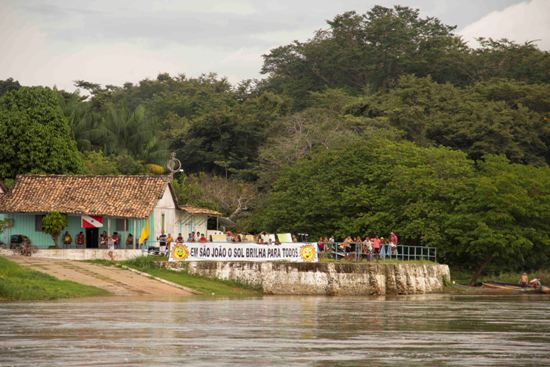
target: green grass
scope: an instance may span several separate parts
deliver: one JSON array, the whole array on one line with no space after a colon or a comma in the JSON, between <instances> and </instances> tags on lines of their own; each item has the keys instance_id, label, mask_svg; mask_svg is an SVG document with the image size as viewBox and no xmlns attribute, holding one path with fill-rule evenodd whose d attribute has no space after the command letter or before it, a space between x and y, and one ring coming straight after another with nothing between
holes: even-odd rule
<instances>
[{"instance_id":1,"label":"green grass","mask_svg":"<svg viewBox=\"0 0 550 367\"><path fill-rule=\"evenodd\" d=\"M10 301L19 300L50 300L64 298L95 296L109 295L109 292L95 287L89 286L66 280L60 280L47 274L28 269L4 258L0 256L0 300L6 300Z\"/></svg>"},{"instance_id":2,"label":"green grass","mask_svg":"<svg viewBox=\"0 0 550 367\"><path fill-rule=\"evenodd\" d=\"M262 295L262 291L233 281L225 281L190 275L185 270L178 272L157 267L152 263L155 261L165 261L166 257L145 256L147 257L138 257L134 259L119 263L160 278L164 279L200 292L205 296L234 297L243 297L258 296Z\"/></svg>"},{"instance_id":3,"label":"green grass","mask_svg":"<svg viewBox=\"0 0 550 367\"><path fill-rule=\"evenodd\" d=\"M478 280L478 282L491 281L497 281L514 283L518 283L522 272L502 272L500 273L482 275ZM452 280L459 284L468 285L472 277L473 272L464 271L451 267L451 276ZM537 278L541 279L542 283L546 285L550 284L550 269L542 269L537 271L528 273L530 279Z\"/></svg>"}]
</instances>

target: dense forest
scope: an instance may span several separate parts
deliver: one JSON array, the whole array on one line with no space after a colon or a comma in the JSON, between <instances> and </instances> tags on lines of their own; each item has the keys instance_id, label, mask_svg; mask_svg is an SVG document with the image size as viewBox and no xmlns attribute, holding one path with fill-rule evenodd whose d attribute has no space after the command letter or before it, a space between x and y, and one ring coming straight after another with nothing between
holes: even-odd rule
<instances>
[{"instance_id":1,"label":"dense forest","mask_svg":"<svg viewBox=\"0 0 550 367\"><path fill-rule=\"evenodd\" d=\"M162 74L155 79L115 86L76 80L79 93L40 87L24 87L11 78L0 82L0 178L10 186L16 174L35 173L82 174L160 174L172 150L183 163L184 173L176 175L174 183L180 201L221 210L243 231L305 231L314 236L360 234L386 236L393 229L404 243L437 247L444 261L470 269L536 269L550 265L550 52L540 50L535 43L518 44L507 40L480 39L480 48L470 48L450 26L435 18L421 17L418 10L399 6L392 8L377 6L364 14L349 12L336 16L304 43L298 41L272 49L264 58L262 80L246 80L235 86L213 73L196 77Z\"/></svg>"}]
</instances>

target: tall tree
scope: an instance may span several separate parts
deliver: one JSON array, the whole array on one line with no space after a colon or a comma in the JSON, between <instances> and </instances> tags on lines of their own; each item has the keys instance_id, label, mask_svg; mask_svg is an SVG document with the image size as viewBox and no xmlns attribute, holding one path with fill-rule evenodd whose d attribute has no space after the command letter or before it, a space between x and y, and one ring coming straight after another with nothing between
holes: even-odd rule
<instances>
[{"instance_id":1,"label":"tall tree","mask_svg":"<svg viewBox=\"0 0 550 367\"><path fill-rule=\"evenodd\" d=\"M82 163L74 141L71 136L68 124L59 106L56 93L49 88L37 87L23 87L6 94L0 98L0 149L0 177L7 178L12 178L21 173L76 173L82 171Z\"/></svg>"}]
</instances>

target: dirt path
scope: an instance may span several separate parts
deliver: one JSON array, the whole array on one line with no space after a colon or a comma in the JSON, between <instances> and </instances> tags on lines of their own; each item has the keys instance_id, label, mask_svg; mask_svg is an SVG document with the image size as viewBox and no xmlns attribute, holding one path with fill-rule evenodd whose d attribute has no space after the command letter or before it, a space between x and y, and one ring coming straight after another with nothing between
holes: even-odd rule
<instances>
[{"instance_id":1,"label":"dirt path","mask_svg":"<svg viewBox=\"0 0 550 367\"><path fill-rule=\"evenodd\" d=\"M51 275L59 279L72 281L105 289L117 296L184 296L193 294L191 292L133 272L115 267L105 266L79 261L64 260L45 258L38 258L18 256L11 256L9 259L19 264Z\"/></svg>"}]
</instances>

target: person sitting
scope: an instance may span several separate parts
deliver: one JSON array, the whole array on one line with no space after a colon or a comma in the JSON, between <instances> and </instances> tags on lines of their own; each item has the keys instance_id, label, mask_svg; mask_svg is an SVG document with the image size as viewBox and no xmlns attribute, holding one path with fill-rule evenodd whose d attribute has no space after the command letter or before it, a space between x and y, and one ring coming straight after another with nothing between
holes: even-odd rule
<instances>
[{"instance_id":1,"label":"person sitting","mask_svg":"<svg viewBox=\"0 0 550 367\"><path fill-rule=\"evenodd\" d=\"M166 250L167 237L165 233L163 231L160 236L156 239L159 241L159 250L161 254L164 254Z\"/></svg>"},{"instance_id":2,"label":"person sitting","mask_svg":"<svg viewBox=\"0 0 550 367\"><path fill-rule=\"evenodd\" d=\"M112 236L108 236L107 241L108 249L113 250L115 248L114 241Z\"/></svg>"},{"instance_id":3,"label":"person sitting","mask_svg":"<svg viewBox=\"0 0 550 367\"><path fill-rule=\"evenodd\" d=\"M102 235L100 237L100 248L105 249L107 248L108 242L108 236L106 231L103 231Z\"/></svg>"},{"instance_id":4,"label":"person sitting","mask_svg":"<svg viewBox=\"0 0 550 367\"><path fill-rule=\"evenodd\" d=\"M533 278L529 283L529 287L536 289L539 289L541 286L542 285L540 280L537 278Z\"/></svg>"},{"instance_id":5,"label":"person sitting","mask_svg":"<svg viewBox=\"0 0 550 367\"><path fill-rule=\"evenodd\" d=\"M256 244L264 244L261 233L257 235L256 238Z\"/></svg>"},{"instance_id":6,"label":"person sitting","mask_svg":"<svg viewBox=\"0 0 550 367\"><path fill-rule=\"evenodd\" d=\"M114 232L112 236L113 241L114 245L114 247L116 250L119 246L120 242L120 238L118 232Z\"/></svg>"},{"instance_id":7,"label":"person sitting","mask_svg":"<svg viewBox=\"0 0 550 367\"><path fill-rule=\"evenodd\" d=\"M77 248L84 248L85 240L85 238L83 233L84 232L80 231L76 238L76 242Z\"/></svg>"},{"instance_id":8,"label":"person sitting","mask_svg":"<svg viewBox=\"0 0 550 367\"><path fill-rule=\"evenodd\" d=\"M134 238L132 234L130 233L129 233L127 238L125 244L126 249L129 249L133 248L134 244Z\"/></svg>"},{"instance_id":9,"label":"person sitting","mask_svg":"<svg viewBox=\"0 0 550 367\"><path fill-rule=\"evenodd\" d=\"M529 285L529 281L528 274L525 272L523 272L520 277L519 284L522 287L527 287Z\"/></svg>"},{"instance_id":10,"label":"person sitting","mask_svg":"<svg viewBox=\"0 0 550 367\"><path fill-rule=\"evenodd\" d=\"M227 230L226 233L226 242L234 242L233 239L233 233L229 230Z\"/></svg>"},{"instance_id":11,"label":"person sitting","mask_svg":"<svg viewBox=\"0 0 550 367\"><path fill-rule=\"evenodd\" d=\"M351 236L347 236L344 240L339 246L341 250L345 252L349 252L351 244L353 241Z\"/></svg>"},{"instance_id":12,"label":"person sitting","mask_svg":"<svg viewBox=\"0 0 550 367\"><path fill-rule=\"evenodd\" d=\"M187 243L188 242L195 242L194 233L192 232L191 231L188 235Z\"/></svg>"},{"instance_id":13,"label":"person sitting","mask_svg":"<svg viewBox=\"0 0 550 367\"><path fill-rule=\"evenodd\" d=\"M184 241L181 233L178 233L178 235L176 239L176 243L178 244L182 244Z\"/></svg>"},{"instance_id":14,"label":"person sitting","mask_svg":"<svg viewBox=\"0 0 550 367\"><path fill-rule=\"evenodd\" d=\"M201 234L199 238L199 242L202 243L206 243L207 241L207 239L205 235L203 234Z\"/></svg>"},{"instance_id":15,"label":"person sitting","mask_svg":"<svg viewBox=\"0 0 550 367\"><path fill-rule=\"evenodd\" d=\"M66 231L63 238L64 246L64 248L70 248L72 243L72 238L70 234Z\"/></svg>"}]
</instances>

